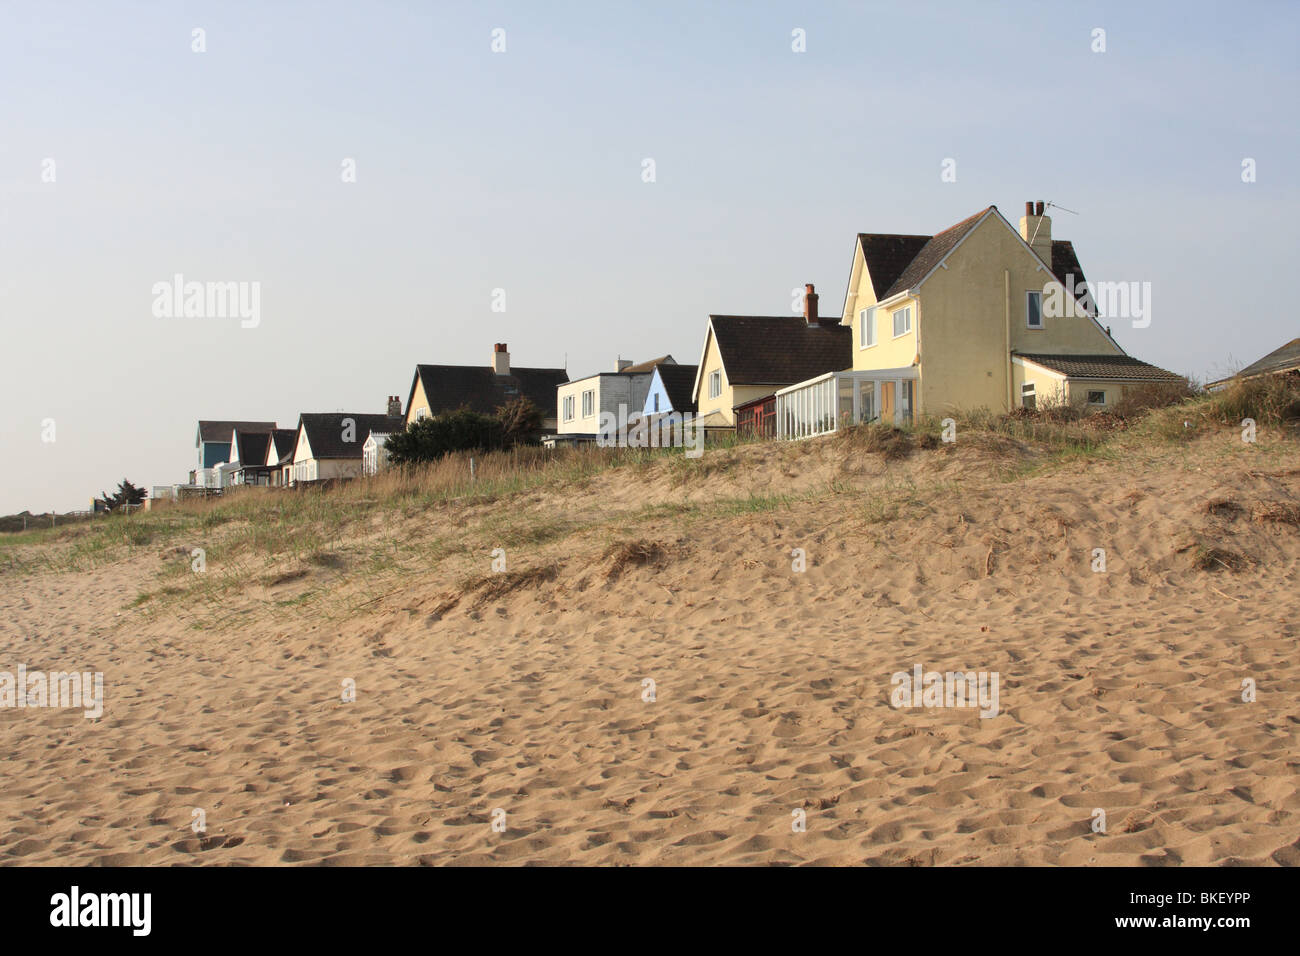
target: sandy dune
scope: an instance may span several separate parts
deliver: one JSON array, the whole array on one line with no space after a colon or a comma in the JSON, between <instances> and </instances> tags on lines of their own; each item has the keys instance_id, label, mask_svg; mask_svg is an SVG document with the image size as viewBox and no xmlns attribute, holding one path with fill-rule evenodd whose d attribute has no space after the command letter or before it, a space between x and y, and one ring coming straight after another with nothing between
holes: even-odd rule
<instances>
[{"instance_id":1,"label":"sandy dune","mask_svg":"<svg viewBox=\"0 0 1300 956\"><path fill-rule=\"evenodd\" d=\"M1275 517L1300 502L1300 454L1232 446L1230 437L1210 436L1192 447L1130 453L1005 481L994 474L995 450L957 446L890 462L834 442L744 448L700 460L707 474L684 485L678 463L604 473L577 486L372 521L340 547L340 565L272 584L250 572L248 585L211 603L130 604L181 551L157 545L84 573L0 572L0 669L74 667L104 671L108 703L100 721L62 710L0 710L0 861L12 864L519 864L1300 864L1300 672L1297 526ZM1000 713L986 720L970 709L893 709L890 676L914 666L999 673ZM417 566L371 574L364 557L392 540L454 537ZM542 521L566 521L566 530L532 543L517 530ZM1210 542L1240 568L1197 568ZM751 494L796 496L772 507L726 504ZM618 567L619 543L646 543L647 557ZM510 573L489 575L490 549L505 547ZM1107 572L1091 571L1092 548L1106 549ZM807 572L792 572L793 548L806 549ZM1242 702L1242 679L1257 681L1258 700ZM205 812L207 834L191 832L193 809ZM356 680L356 702L340 700L344 679ZM1094 809L1106 811L1106 833L1092 832ZM791 830L795 810L806 814L806 833ZM492 829L495 809L505 810L505 833ZM644 679L655 681L655 701L643 701Z\"/></svg>"}]
</instances>

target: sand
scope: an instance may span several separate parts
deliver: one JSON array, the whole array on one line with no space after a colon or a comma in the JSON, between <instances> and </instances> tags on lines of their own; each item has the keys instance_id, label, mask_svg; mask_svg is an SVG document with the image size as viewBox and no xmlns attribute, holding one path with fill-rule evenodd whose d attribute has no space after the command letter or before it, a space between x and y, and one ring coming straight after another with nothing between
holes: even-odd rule
<instances>
[{"instance_id":1,"label":"sand","mask_svg":"<svg viewBox=\"0 0 1300 956\"><path fill-rule=\"evenodd\" d=\"M273 585L257 575L213 602L131 603L187 552L155 545L86 572L0 572L0 669L71 667L103 671L108 699L98 721L69 710L0 709L0 861L10 864L983 864L1139 865L1300 863L1300 679L1297 527L1262 516L1300 500L1300 454L1240 448L1214 435L1193 446L1068 464L1011 480L997 474L1005 449L945 448L892 462L828 440L707 454L688 484L679 465L605 473L578 485L370 522L340 548L340 562ZM998 673L1000 712L986 719L970 708L893 708L891 674L923 668ZM370 573L365 555L434 530L457 543L410 567ZM531 544L516 531L535 518L575 529ZM1240 569L1195 566L1208 541L1240 559ZM725 504L746 494L797 496L771 508ZM650 557L619 566L619 545L640 541ZM510 571L493 579L490 550L505 547ZM1094 573L1092 548L1106 549L1107 572ZM792 571L793 548L806 550L807 571ZM1244 678L1257 682L1257 700L1242 701ZM356 701L341 700L344 680L355 680Z\"/></svg>"}]
</instances>

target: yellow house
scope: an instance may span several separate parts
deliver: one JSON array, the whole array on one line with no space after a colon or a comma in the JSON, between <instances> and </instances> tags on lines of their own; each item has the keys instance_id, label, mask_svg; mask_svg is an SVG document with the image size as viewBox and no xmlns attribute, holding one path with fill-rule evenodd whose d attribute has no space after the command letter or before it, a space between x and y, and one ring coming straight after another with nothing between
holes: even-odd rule
<instances>
[{"instance_id":1,"label":"yellow house","mask_svg":"<svg viewBox=\"0 0 1300 956\"><path fill-rule=\"evenodd\" d=\"M987 408L998 412L1062 401L1099 408L1113 404L1133 385L1180 381L1180 377L1127 355L1101 323L1071 242L1052 239L1051 220L1042 202L1028 204L1016 230L993 205L936 235L861 234L857 237L841 323L852 331L851 366L844 372L802 382L777 393L777 434L793 438L830 431L843 421L910 421L921 415L939 417L961 409ZM1131 303L1125 287L1123 305Z\"/></svg>"},{"instance_id":2,"label":"yellow house","mask_svg":"<svg viewBox=\"0 0 1300 956\"><path fill-rule=\"evenodd\" d=\"M692 394L700 421L705 427L735 427L735 408L775 394L780 389L825 373L849 367L851 333L836 316L820 317L817 296L811 283L806 286L804 314L780 316L711 315Z\"/></svg>"}]
</instances>

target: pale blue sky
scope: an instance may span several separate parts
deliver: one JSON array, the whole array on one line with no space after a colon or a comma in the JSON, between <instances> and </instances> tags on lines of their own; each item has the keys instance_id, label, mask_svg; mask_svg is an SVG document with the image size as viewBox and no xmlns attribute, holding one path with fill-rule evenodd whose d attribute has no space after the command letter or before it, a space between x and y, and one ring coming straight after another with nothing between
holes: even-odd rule
<instances>
[{"instance_id":1,"label":"pale blue sky","mask_svg":"<svg viewBox=\"0 0 1300 956\"><path fill-rule=\"evenodd\" d=\"M574 377L667 352L697 362L707 313L786 313L794 286L815 281L825 310L841 308L856 232L934 233L993 203L1015 224L1026 199L1051 200L1080 213L1054 215L1054 237L1072 240L1089 278L1152 282L1153 323L1141 331L1116 323L1116 338L1134 356L1198 377L1251 361L1300 333L1300 320L1275 289L1297 253L1297 4L647 3L634 10L612 3L0 3L0 319L3 323L0 513L76 509L124 476L144 486L185 480L197 418L272 419L291 427L300 411L382 411L386 394L407 394L416 362L487 364L492 342L508 341L515 364L568 367ZM180 272L190 279L261 282L261 326L244 330L236 319L155 319L151 286ZM1241 182L1242 158L1257 160L1258 182ZM357 183L340 182L344 158L357 159ZM940 182L942 160L957 160L957 183ZM791 52L792 29L807 30L807 53ZM507 52L491 53L491 30L505 28ZM1106 29L1107 52L1091 52L1093 28ZM656 160L657 183L641 182L644 157ZM492 289L506 289L506 313L491 311ZM206 30L206 53L191 52L193 28ZM41 442L45 418L55 419L57 441ZM40 181L44 159L55 160L56 182Z\"/></svg>"}]
</instances>

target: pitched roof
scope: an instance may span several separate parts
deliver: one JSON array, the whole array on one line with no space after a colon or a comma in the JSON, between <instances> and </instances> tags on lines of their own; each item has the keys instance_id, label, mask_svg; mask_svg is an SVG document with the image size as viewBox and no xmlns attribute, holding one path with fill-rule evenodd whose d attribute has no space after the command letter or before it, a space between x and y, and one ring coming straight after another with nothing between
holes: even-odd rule
<instances>
[{"instance_id":1,"label":"pitched roof","mask_svg":"<svg viewBox=\"0 0 1300 956\"><path fill-rule=\"evenodd\" d=\"M1012 353L1017 357L1028 360L1071 378L1093 380L1137 381L1147 382L1181 381L1183 377L1127 355L1115 354L1089 354L1071 355Z\"/></svg>"},{"instance_id":2,"label":"pitched roof","mask_svg":"<svg viewBox=\"0 0 1300 956\"><path fill-rule=\"evenodd\" d=\"M652 372L657 366L675 364L675 359L670 355L666 355L648 361L628 366L618 371L624 374L629 373Z\"/></svg>"},{"instance_id":3,"label":"pitched roof","mask_svg":"<svg viewBox=\"0 0 1300 956\"><path fill-rule=\"evenodd\" d=\"M678 411L694 411L696 407L692 397L694 383L698 370L698 365L665 364L658 366L658 373L673 410Z\"/></svg>"},{"instance_id":4,"label":"pitched roof","mask_svg":"<svg viewBox=\"0 0 1300 956\"><path fill-rule=\"evenodd\" d=\"M852 364L852 329L838 324L810 324L801 316L737 316L713 315L709 319L730 385L790 385L828 372L848 369Z\"/></svg>"},{"instance_id":5,"label":"pitched roof","mask_svg":"<svg viewBox=\"0 0 1300 956\"><path fill-rule=\"evenodd\" d=\"M565 369L512 367L509 375L498 375L488 366L422 365L417 365L407 406L409 412L417 381L421 382L432 415L453 411L463 406L483 414L493 414L503 403L523 395L541 410L544 418L554 418L556 414L556 388L569 380Z\"/></svg>"},{"instance_id":6,"label":"pitched roof","mask_svg":"<svg viewBox=\"0 0 1300 956\"><path fill-rule=\"evenodd\" d=\"M274 446L274 453L277 460L282 463L293 455L297 433L297 429L276 429L271 435Z\"/></svg>"},{"instance_id":7,"label":"pitched roof","mask_svg":"<svg viewBox=\"0 0 1300 956\"><path fill-rule=\"evenodd\" d=\"M405 417L379 414L337 412L333 413L304 413L300 416L299 425L305 432L314 459L349 458L362 458L364 441L372 430L383 432L403 431L405 427ZM353 426L351 430L352 441L344 441L344 419L351 419Z\"/></svg>"},{"instance_id":8,"label":"pitched roof","mask_svg":"<svg viewBox=\"0 0 1300 956\"><path fill-rule=\"evenodd\" d=\"M993 207L989 207L930 238L901 272L881 298L886 299L917 284L973 229L976 223Z\"/></svg>"},{"instance_id":9,"label":"pitched roof","mask_svg":"<svg viewBox=\"0 0 1300 956\"><path fill-rule=\"evenodd\" d=\"M1053 274L1064 286L1067 281L1067 276L1073 275L1075 288L1079 289L1086 280L1083 271L1071 242L1063 240L1052 240L1050 268Z\"/></svg>"},{"instance_id":10,"label":"pitched roof","mask_svg":"<svg viewBox=\"0 0 1300 956\"><path fill-rule=\"evenodd\" d=\"M933 237L927 236L891 234L876 234L860 233L858 237L877 301L887 298L887 292L898 280L908 266Z\"/></svg>"},{"instance_id":11,"label":"pitched roof","mask_svg":"<svg viewBox=\"0 0 1300 956\"><path fill-rule=\"evenodd\" d=\"M244 467L261 467L265 464L268 445L271 439L272 432L247 432L237 428L236 433L238 440L234 458Z\"/></svg>"},{"instance_id":12,"label":"pitched roof","mask_svg":"<svg viewBox=\"0 0 1300 956\"><path fill-rule=\"evenodd\" d=\"M276 429L276 423L272 421L268 422L212 420L199 420L196 444L208 442L230 443L233 431L237 429L242 433L267 433Z\"/></svg>"},{"instance_id":13,"label":"pitched roof","mask_svg":"<svg viewBox=\"0 0 1300 956\"><path fill-rule=\"evenodd\" d=\"M1300 366L1300 338L1296 338L1248 366L1237 373L1239 377L1248 377L1293 369Z\"/></svg>"},{"instance_id":14,"label":"pitched roof","mask_svg":"<svg viewBox=\"0 0 1300 956\"><path fill-rule=\"evenodd\" d=\"M934 236L860 233L858 237L877 301L881 301L915 286L955 247L994 206L990 206ZM1052 240L1050 269L1057 280L1064 284L1068 275L1073 274L1077 298L1083 295L1084 274L1071 241Z\"/></svg>"}]
</instances>

